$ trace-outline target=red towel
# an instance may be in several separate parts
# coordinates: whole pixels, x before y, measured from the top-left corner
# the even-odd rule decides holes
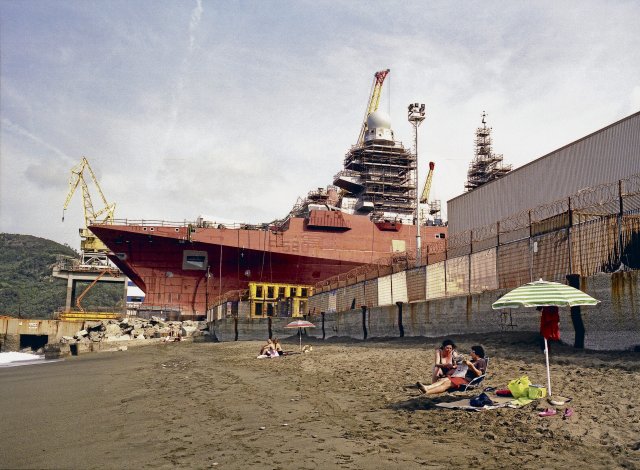
[[[542,336],[548,340],[560,340],[559,323],[559,318],[558,307],[554,306],[546,306],[542,308],[540,324],[540,332]]]

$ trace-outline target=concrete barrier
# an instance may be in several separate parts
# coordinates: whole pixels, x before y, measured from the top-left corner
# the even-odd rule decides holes
[[[373,338],[398,337],[440,337],[474,333],[519,332],[537,332],[539,328],[539,313],[533,308],[493,310],[491,304],[511,289],[500,289],[481,293],[406,303],[402,303],[402,313],[400,317],[398,305],[375,306],[367,307],[364,317],[361,308],[339,312],[318,312],[306,318],[317,326],[307,329],[303,334],[320,339],[328,339],[334,337],[347,337],[362,340]],[[619,350],[640,349],[640,279],[639,270],[609,274],[598,274],[582,280],[581,289],[602,302],[595,307],[583,307],[581,312],[586,332],[584,345],[586,349],[601,350]],[[266,319],[241,320],[232,318],[227,318],[210,323],[210,333],[220,341],[249,340],[263,340],[270,336]],[[560,311],[561,323],[560,327],[562,342],[573,345],[575,337],[570,310],[563,307]],[[271,336],[290,336],[284,326],[292,318],[271,318]]]

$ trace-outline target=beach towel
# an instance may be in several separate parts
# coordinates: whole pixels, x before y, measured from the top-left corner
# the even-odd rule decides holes
[[[448,409],[458,409],[468,411],[484,411],[507,407],[510,408],[518,408],[532,402],[524,403],[520,403],[516,400],[510,397],[501,397],[491,394],[489,396],[494,405],[487,405],[480,407],[475,407],[470,404],[470,398],[464,398],[456,401],[436,403],[437,407]]]
[[[559,323],[560,320],[557,306],[546,306],[541,308],[540,331],[541,335],[548,340],[560,340]]]

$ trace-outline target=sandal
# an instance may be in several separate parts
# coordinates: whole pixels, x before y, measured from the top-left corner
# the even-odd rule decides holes
[[[565,419],[565,420],[569,418],[573,415],[574,412],[572,408],[566,408],[564,411],[563,415],[563,419]]]
[[[546,417],[553,416],[557,414],[556,410],[551,408],[549,408],[544,411],[539,413],[539,416],[542,417]]]

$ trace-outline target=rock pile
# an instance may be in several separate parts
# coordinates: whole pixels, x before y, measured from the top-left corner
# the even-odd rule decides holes
[[[155,338],[177,338],[201,336],[205,336],[209,334],[206,322],[202,322],[187,320],[182,322],[178,321],[165,321],[153,316],[150,320],[138,318],[128,318],[121,320],[104,320],[84,323],[85,329],[79,331],[73,336],[63,336],[60,342],[68,344],[109,342],[150,339]]]

